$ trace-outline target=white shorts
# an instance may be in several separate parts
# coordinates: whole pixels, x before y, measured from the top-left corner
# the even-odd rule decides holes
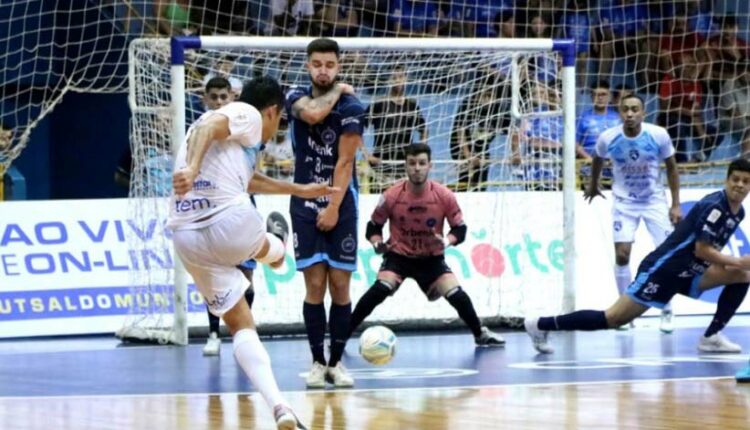
[[[228,208],[218,221],[202,228],[177,230],[173,234],[175,249],[186,269],[194,279],[197,288],[204,298],[211,313],[219,317],[233,307],[242,297],[249,284],[241,271],[236,268],[240,263],[255,256],[262,246],[266,236],[265,226],[262,218],[248,199],[247,203]]]
[[[669,217],[669,211],[666,202],[662,202],[643,204],[639,204],[616,202],[613,205],[612,215],[613,221],[613,237],[615,243],[632,243],[635,238],[635,233],[642,218],[651,236],[655,246],[659,246],[674,229]]]

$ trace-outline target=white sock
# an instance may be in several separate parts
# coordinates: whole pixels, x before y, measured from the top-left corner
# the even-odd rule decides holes
[[[618,291],[619,295],[623,295],[625,291],[632,281],[632,277],[629,265],[619,266],[621,265],[615,265],[615,278]]]
[[[671,312],[672,312],[672,306],[671,302],[669,302],[663,307],[662,312],[662,313]]]
[[[255,330],[249,329],[241,329],[233,337],[233,346],[235,358],[255,387],[261,394],[271,409],[280,404],[288,405],[282,396],[272,372],[270,357],[261,342]]]

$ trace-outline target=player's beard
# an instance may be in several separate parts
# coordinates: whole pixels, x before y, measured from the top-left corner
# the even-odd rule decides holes
[[[321,85],[317,83],[314,79],[312,75],[310,75],[310,80],[314,89],[323,94],[327,93],[328,91],[332,89],[336,82],[336,77],[333,77],[330,81],[328,85]]]

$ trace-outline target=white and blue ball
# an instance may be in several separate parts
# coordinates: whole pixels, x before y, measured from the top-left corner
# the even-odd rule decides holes
[[[359,339],[359,350],[362,357],[371,364],[378,365],[383,365],[389,362],[395,354],[397,341],[395,334],[388,328],[384,326],[372,326],[365,330],[361,335]]]

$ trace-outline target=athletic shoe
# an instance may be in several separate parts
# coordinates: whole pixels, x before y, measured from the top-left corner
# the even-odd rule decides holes
[[[475,338],[475,345],[477,346],[484,347],[499,346],[501,347],[505,345],[505,341],[502,336],[491,331],[486,327],[482,327],[480,336]]]
[[[289,226],[286,220],[282,214],[274,211],[269,214],[267,220],[267,232],[272,234],[279,238],[282,242],[286,245],[289,234]]]
[[[660,325],[659,327],[660,331],[666,334],[670,334],[674,331],[673,318],[673,312],[670,310],[662,310],[661,314]]]
[[[216,356],[220,355],[221,339],[218,338],[218,333],[212,332],[209,336],[205,345],[203,348],[203,356]]]
[[[274,406],[274,415],[277,427],[277,430],[295,430],[299,429],[303,430],[307,430],[305,426],[301,424],[299,420],[294,413],[288,406],[281,404]]]
[[[631,327],[631,325],[629,324],[625,324],[616,328],[617,331],[628,331]]]
[[[720,332],[717,333],[709,337],[701,336],[698,346],[698,350],[702,352],[715,353],[740,353],[742,350],[740,345],[732,342]]]
[[[741,370],[736,373],[735,377],[737,382],[743,383],[747,383],[750,382],[750,365],[748,365],[748,366]]]
[[[531,337],[534,347],[539,353],[548,354],[554,352],[554,350],[547,342],[548,332],[539,329],[538,326],[539,317],[535,317],[533,318],[526,318],[524,321],[524,326],[528,335]]]
[[[336,366],[328,367],[326,373],[326,379],[331,383],[337,388],[348,388],[353,387],[354,381],[341,361],[339,361]]]
[[[325,378],[327,371],[327,367],[319,362],[314,362],[310,371],[306,379],[306,388],[325,388]]]

